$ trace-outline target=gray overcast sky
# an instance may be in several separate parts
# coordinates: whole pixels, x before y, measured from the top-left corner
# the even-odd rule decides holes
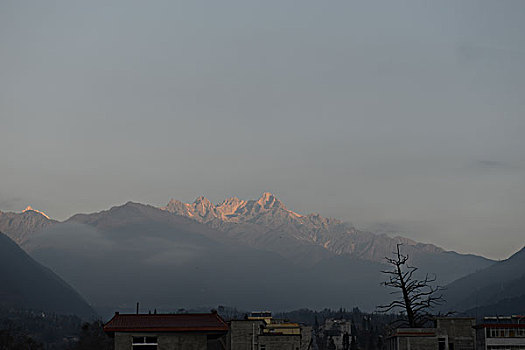
[[[171,197],[190,202],[201,193],[216,202],[233,195],[246,199],[258,197],[263,190],[273,192],[292,209],[302,213],[315,212],[349,221],[361,228],[401,232],[406,236],[462,252],[472,252],[495,258],[505,258],[525,245],[525,1],[185,1],[1,1],[0,5],[0,210],[20,210],[29,204],[60,220],[78,212],[94,212],[131,200],[163,206]]]

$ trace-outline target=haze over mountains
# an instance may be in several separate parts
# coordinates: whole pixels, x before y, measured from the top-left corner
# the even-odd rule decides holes
[[[271,193],[264,193],[259,199],[246,201],[233,197],[215,205],[202,196],[189,205],[173,199],[163,208],[131,202],[94,214],[78,214],[63,222],[57,222],[34,210],[21,213],[0,213],[0,226],[36,259],[56,272],[81,293],[102,313],[113,312],[115,308],[131,309],[138,300],[146,306],[170,308],[222,304],[248,308],[271,308],[281,310],[302,307],[359,307],[369,310],[389,298],[387,290],[379,285],[384,278],[381,273],[385,256],[390,256],[397,243],[403,243],[403,250],[411,256],[411,262],[424,272],[435,273],[441,285],[491,265],[493,261],[477,256],[449,252],[430,244],[423,244],[401,237],[392,237],[361,231],[341,221],[316,214],[302,215],[291,211]]]
[[[47,215],[28,206],[22,213],[4,212],[0,212],[0,231],[6,234],[17,243],[21,246],[36,233],[37,233],[49,226],[57,223],[57,221],[50,219]]]
[[[53,312],[63,314],[75,314],[86,319],[94,318],[95,312],[82,297],[59,277],[51,271],[35,261],[8,237],[0,232],[0,280],[0,306],[12,308],[31,309],[36,311]]]
[[[221,232],[190,219],[149,206],[136,203],[129,203],[103,212],[86,215],[77,215],[65,222],[49,227],[27,243],[25,247],[37,260],[52,268],[80,291],[85,294],[101,313],[113,312],[116,307],[132,309],[136,301],[140,301],[145,307],[166,309],[199,305],[233,305],[245,308],[271,308],[279,310],[308,306],[320,308],[328,305],[341,306],[354,299],[367,308],[374,308],[376,298],[381,298],[385,291],[378,289],[380,264],[345,257],[329,256],[317,263],[308,265],[298,264],[276,253],[251,247],[226,236]]]
[[[98,1],[28,1],[0,1],[0,117],[0,230],[35,263],[47,269],[78,293],[101,316],[133,310],[139,301],[142,311],[225,306],[282,311],[299,308],[354,308],[370,312],[394,298],[385,286],[385,259],[399,246],[418,270],[416,276],[435,274],[449,301],[441,311],[517,313],[525,309],[523,254],[518,253],[525,243],[525,107],[525,1],[312,1],[298,2],[243,1],[186,2]],[[17,265],[14,253],[0,260],[15,290],[8,290],[9,297],[47,289]]]
[[[391,237],[358,230],[350,225],[336,219],[323,217],[318,214],[301,215],[290,210],[278,199],[271,193],[266,192],[259,199],[247,201],[232,197],[214,206],[206,197],[198,197],[192,205],[175,200],[171,200],[163,209],[178,215],[185,216],[226,233],[230,237],[254,246],[270,250],[282,251],[284,255],[290,255],[290,251],[286,244],[292,241],[294,245],[322,248],[317,254],[349,255],[355,258],[383,263],[385,256],[390,256],[398,243],[402,243],[406,253],[410,255],[416,264],[430,255],[449,254],[448,259],[454,259],[456,255],[431,244],[424,244],[399,236]],[[466,270],[472,268],[471,263],[476,264],[484,259],[474,256],[462,255],[463,264],[467,263]],[[464,275],[463,266],[458,266],[457,276]],[[310,254],[307,259],[315,261],[318,257]],[[444,277],[445,280],[455,279],[455,275]]]
[[[521,314],[525,313],[525,247],[507,259],[496,263],[486,268],[466,276],[455,281],[448,285],[445,291],[444,296],[447,301],[447,307],[454,310],[463,311],[473,315],[494,314]]]

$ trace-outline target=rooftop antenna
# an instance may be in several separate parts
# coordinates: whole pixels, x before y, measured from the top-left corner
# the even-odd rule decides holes
[[[139,312],[139,302],[137,302],[136,305],[136,313],[138,316]]]

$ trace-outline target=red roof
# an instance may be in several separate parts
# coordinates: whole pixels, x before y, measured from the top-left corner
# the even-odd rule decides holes
[[[519,323],[483,323],[485,324],[480,324],[475,326],[474,328],[525,328],[525,323],[517,324]]]
[[[104,325],[104,332],[228,332],[228,326],[224,320],[216,313],[194,314],[120,314],[116,313],[112,319]]]

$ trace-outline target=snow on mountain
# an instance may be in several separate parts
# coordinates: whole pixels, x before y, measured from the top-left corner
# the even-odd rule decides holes
[[[4,232],[9,237],[18,244],[21,245],[28,241],[32,235],[37,234],[45,228],[58,222],[51,219],[44,213],[34,209],[30,206],[29,206],[20,213],[10,212],[0,212],[0,231]]]
[[[50,217],[43,212],[35,209],[30,206],[27,206],[26,209],[23,210],[22,213],[29,212],[27,211],[32,211],[37,213],[43,216],[49,220],[51,220]]]
[[[333,218],[327,218],[317,214],[302,215],[289,209],[273,194],[265,191],[260,198],[253,200],[243,200],[233,197],[216,204],[201,196],[192,203],[185,203],[172,199],[162,210],[197,221],[223,233],[226,237],[251,247],[276,253],[299,264],[313,265],[332,256],[343,256],[371,262],[384,263],[387,256],[391,256],[397,245],[402,244],[404,254],[409,255],[411,264],[419,267],[423,271],[439,276],[440,283],[447,283],[479,269],[491,265],[493,261],[479,256],[459,254],[455,252],[445,250],[432,244],[420,243],[401,236],[391,237],[387,235],[358,230],[351,225]]]
[[[241,229],[252,230],[257,226],[265,231],[276,231],[283,232],[297,240],[317,245],[337,255],[350,254],[356,257],[368,260],[383,262],[385,256],[389,256],[398,243],[404,243],[408,250],[433,254],[444,253],[443,249],[431,244],[422,244],[403,237],[388,237],[358,230],[354,227],[339,220],[331,218],[326,218],[318,214],[301,215],[289,209],[273,194],[266,192],[256,200],[243,200],[233,197],[225,200],[215,205],[205,197],[199,197],[191,204],[172,199],[163,209],[172,213],[190,218],[213,227],[227,233],[237,232]]]

